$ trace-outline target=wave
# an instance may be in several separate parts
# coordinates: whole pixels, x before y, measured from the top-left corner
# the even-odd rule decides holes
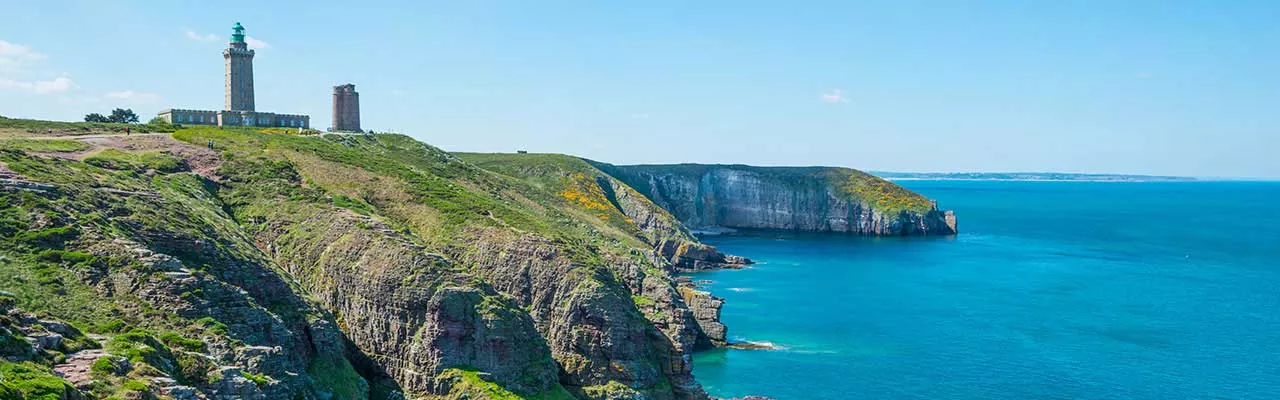
[[[749,350],[770,350],[774,351],[787,350],[788,347],[780,345],[767,341],[738,340],[738,341],[729,342],[727,347],[736,349]]]

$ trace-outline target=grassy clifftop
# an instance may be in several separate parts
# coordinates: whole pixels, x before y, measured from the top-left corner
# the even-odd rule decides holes
[[[0,115],[0,138],[22,137],[26,136],[52,134],[62,136],[123,133],[127,128],[137,133],[148,132],[173,132],[181,127],[177,125],[161,124],[138,124],[52,121],[8,118]]]
[[[173,381],[206,392],[262,393],[269,398],[383,398],[395,391],[415,397],[476,398],[491,395],[548,398],[602,398],[625,393],[659,399],[697,397],[701,392],[684,361],[698,331],[678,295],[664,261],[652,258],[652,220],[672,219],[650,204],[654,216],[637,222],[619,206],[644,198],[633,193],[621,195],[580,159],[543,160],[558,178],[538,179],[490,170],[402,135],[341,135],[303,136],[263,133],[252,129],[182,128],[172,135],[47,141],[20,139],[0,140],[0,272],[0,290],[11,294],[16,309],[102,335],[100,360],[138,357],[135,363],[73,382],[51,377],[83,347],[37,350],[22,363],[2,367],[31,369],[31,386],[52,378],[62,392],[82,383],[96,388],[79,390],[93,398],[163,393]],[[5,326],[3,332],[37,336],[43,327]]]
[[[665,239],[685,241],[696,241],[672,215],[635,190],[581,158],[559,154],[463,153],[453,153],[460,158],[481,168],[526,182],[539,190],[530,194],[545,204],[556,204],[571,212],[585,213],[593,217],[593,221],[631,235],[646,238],[649,246]],[[540,197],[539,192],[553,195]]]

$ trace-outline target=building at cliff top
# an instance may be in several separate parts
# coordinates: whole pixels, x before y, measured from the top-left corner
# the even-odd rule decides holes
[[[333,100],[332,121],[331,130],[338,132],[362,132],[360,126],[359,96],[355,89],[355,85],[350,83],[333,87]]]
[[[255,107],[254,94],[254,83],[252,63],[255,51],[247,47],[243,26],[238,21],[233,27],[233,32],[229,47],[223,50],[223,57],[225,61],[225,109],[219,110],[165,109],[158,114],[161,119],[172,124],[184,124],[230,126],[286,127],[310,128],[310,117],[306,115],[284,114],[257,111]],[[356,123],[358,127],[358,113]]]

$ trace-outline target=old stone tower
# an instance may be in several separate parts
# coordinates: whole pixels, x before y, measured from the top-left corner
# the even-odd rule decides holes
[[[332,130],[343,132],[360,132],[359,96],[355,89],[355,85],[349,83],[333,87],[333,113]]]
[[[254,87],[252,61],[255,53],[253,49],[248,49],[244,33],[244,28],[238,21],[233,27],[233,34],[231,38],[230,47],[223,51],[226,66],[225,111],[255,111],[254,96]]]

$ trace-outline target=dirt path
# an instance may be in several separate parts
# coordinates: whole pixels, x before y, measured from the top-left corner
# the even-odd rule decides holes
[[[122,134],[104,134],[73,136],[34,136],[20,138],[36,140],[76,140],[90,145],[89,149],[76,152],[37,153],[46,156],[77,160],[82,160],[107,148],[112,148],[131,152],[160,151],[186,160],[192,171],[207,178],[217,181],[221,178],[214,173],[222,161],[220,153],[214,150],[173,139],[169,133],[137,133],[128,135]]]
[[[80,135],[76,136],[72,135],[62,136],[50,136],[46,135],[36,136],[16,137],[12,139],[46,140],[71,140],[94,139],[120,137],[136,137],[159,136],[167,136],[171,133],[138,133],[126,135],[126,134],[121,133],[119,134],[102,134]]]

